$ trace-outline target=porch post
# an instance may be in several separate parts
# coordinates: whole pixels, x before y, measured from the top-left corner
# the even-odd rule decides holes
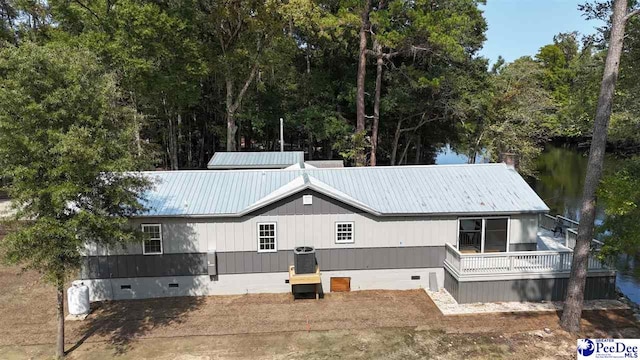
[[[487,219],[483,218],[481,220],[482,227],[481,225],[481,253],[483,253],[485,252],[484,247],[485,249],[485,238],[486,224],[486,220]]]

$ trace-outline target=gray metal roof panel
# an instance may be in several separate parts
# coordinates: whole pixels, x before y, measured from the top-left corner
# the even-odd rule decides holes
[[[250,169],[284,168],[296,164],[300,164],[304,162],[304,153],[300,151],[287,151],[285,152],[216,152],[207,165],[208,169],[241,169],[245,168]]]
[[[344,161],[342,160],[308,160],[304,163],[310,165],[317,168],[340,168],[344,167]]]
[[[300,182],[312,187],[316,180],[327,186],[330,196],[332,191],[339,200],[345,196],[380,215],[425,214],[443,214],[548,212],[548,207],[515,170],[503,164],[476,164],[472,165],[454,165],[305,169],[283,170],[191,171],[148,172],[144,173],[157,181],[154,189],[147,194],[148,201],[144,204],[150,209],[145,216],[237,216],[276,191],[300,191],[299,187],[292,186],[294,180],[304,174],[311,180]]]

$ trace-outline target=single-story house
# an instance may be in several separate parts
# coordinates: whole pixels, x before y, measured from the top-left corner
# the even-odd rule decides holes
[[[290,292],[288,268],[293,264],[293,249],[299,246],[314,246],[324,292],[332,291],[332,279],[346,279],[347,290],[382,289],[445,288],[460,302],[519,300],[559,300],[564,296],[573,251],[548,232],[541,232],[540,226],[550,223],[549,208],[514,169],[504,164],[461,165],[181,171],[144,172],[156,184],[146,196],[147,212],[131,219],[131,224],[148,234],[147,240],[108,250],[88,243],[81,280],[90,287],[92,300],[144,298],[170,296]],[[586,298],[610,298],[615,296],[615,273],[591,258]]]

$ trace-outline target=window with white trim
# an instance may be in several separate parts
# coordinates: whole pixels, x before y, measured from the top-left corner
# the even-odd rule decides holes
[[[487,217],[485,218],[459,218],[458,223],[459,228],[458,237],[458,250],[463,253],[498,252],[507,252],[509,241],[509,217]]]
[[[354,222],[335,222],[335,243],[354,243]]]
[[[145,238],[143,241],[143,255],[154,255],[163,253],[162,246],[162,233],[161,224],[141,224],[143,234],[144,232]]]
[[[258,223],[258,252],[277,252],[277,227],[275,222],[270,222],[268,223]]]

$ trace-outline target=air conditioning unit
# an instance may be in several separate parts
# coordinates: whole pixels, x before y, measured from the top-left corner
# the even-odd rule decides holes
[[[296,274],[306,274],[315,273],[316,269],[316,265],[315,248],[310,246],[302,246],[294,248],[294,270]]]

